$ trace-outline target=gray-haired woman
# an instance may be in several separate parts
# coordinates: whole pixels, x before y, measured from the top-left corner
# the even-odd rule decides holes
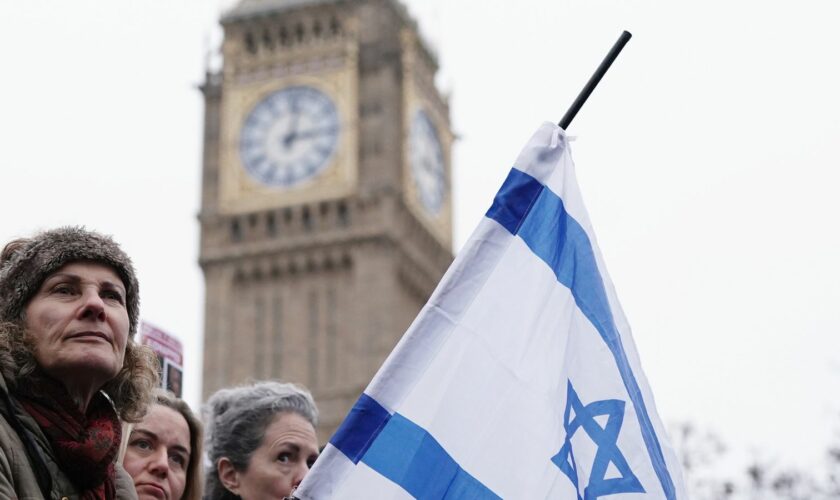
[[[317,410],[311,395],[306,389],[287,383],[266,381],[247,386],[219,390],[206,402],[205,413],[207,438],[206,443],[207,454],[211,464],[207,474],[205,498],[211,500],[282,498],[289,495],[301,482],[318,455],[318,444],[315,429],[317,422]]]

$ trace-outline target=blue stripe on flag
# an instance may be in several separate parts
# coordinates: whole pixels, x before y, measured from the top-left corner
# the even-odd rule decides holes
[[[531,205],[543,187],[539,182],[526,174],[516,169],[511,169],[510,173],[494,199],[493,203],[486,216],[498,222],[514,235],[518,233],[519,226],[527,214]]]
[[[429,433],[400,414],[394,414],[361,460],[376,471],[400,486],[417,499],[462,499],[487,500],[500,498],[459,466],[455,461]]]
[[[372,398],[363,393],[357,401],[339,428],[330,440],[330,443],[348,457],[356,465],[376,438],[391,417],[388,411]]]
[[[579,308],[596,328],[612,353],[631,401],[638,416],[643,438],[657,476],[668,499],[675,499],[675,490],[663,456],[660,445],[649,416],[639,387],[628,360],[615,324],[591,244],[586,233],[579,223],[566,212],[562,199],[531,176],[514,168],[505,181],[486,216],[495,220],[513,234],[520,236],[527,246],[553,270],[559,282],[570,289]]]
[[[363,393],[330,442],[356,465],[360,461],[401,487],[417,499],[454,499],[493,500],[500,498],[459,466],[454,460],[429,433],[400,414],[391,414],[374,399]]]

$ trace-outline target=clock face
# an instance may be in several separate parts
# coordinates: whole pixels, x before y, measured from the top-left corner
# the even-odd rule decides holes
[[[241,130],[239,148],[240,156],[245,169],[252,178],[266,185],[277,187],[293,187],[312,179],[328,165],[337,148],[339,131],[338,113],[335,104],[324,92],[308,86],[295,86],[282,89],[269,95],[257,104],[246,118]]]
[[[415,113],[411,124],[410,137],[410,161],[412,174],[421,203],[426,210],[434,215],[439,213],[443,204],[445,189],[444,162],[442,147],[434,124],[424,111],[420,110]]]

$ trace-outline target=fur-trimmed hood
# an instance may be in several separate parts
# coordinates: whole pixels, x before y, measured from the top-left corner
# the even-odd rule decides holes
[[[19,329],[16,325],[8,322],[0,322],[0,391],[7,392],[10,384],[14,385],[20,366],[20,359],[24,356],[30,355],[23,345],[22,335],[18,335]]]

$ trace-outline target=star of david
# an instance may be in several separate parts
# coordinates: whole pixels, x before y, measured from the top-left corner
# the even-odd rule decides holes
[[[608,400],[596,401],[584,406],[569,380],[567,391],[567,401],[564,415],[565,441],[559,452],[551,460],[571,481],[578,492],[578,500],[595,500],[602,496],[620,493],[645,493],[644,489],[625,459],[618,447],[617,442],[624,416],[625,402],[620,400]],[[598,447],[590,470],[589,481],[581,496],[578,475],[578,465],[574,456],[571,439],[581,427]],[[621,476],[607,479],[606,474],[611,462]],[[606,423],[603,428],[596,422],[595,417],[607,415]],[[573,409],[575,418],[570,418]]]

